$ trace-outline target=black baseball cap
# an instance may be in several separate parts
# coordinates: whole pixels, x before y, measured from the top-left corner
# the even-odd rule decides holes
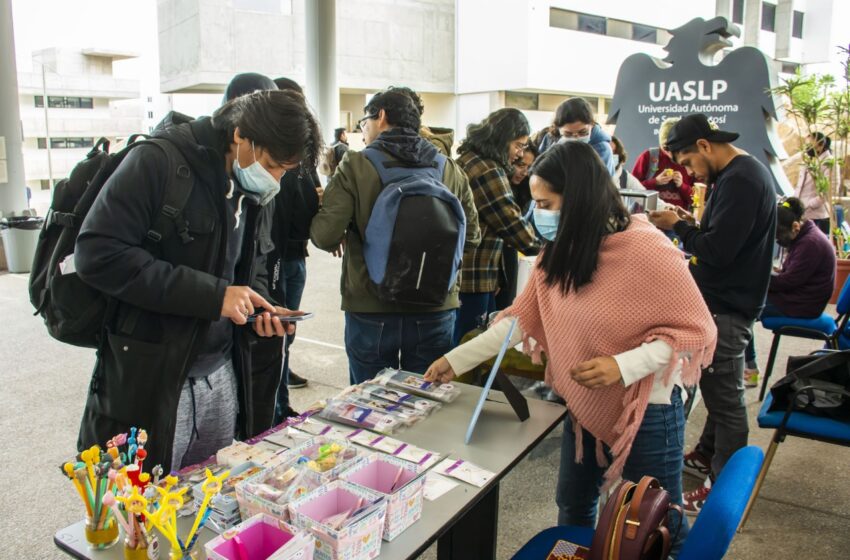
[[[703,114],[692,114],[684,117],[675,124],[668,134],[667,141],[664,147],[668,151],[673,153],[695,144],[697,140],[704,139],[711,142],[726,143],[732,142],[740,138],[738,133],[719,130],[716,124],[709,121],[708,117]]]

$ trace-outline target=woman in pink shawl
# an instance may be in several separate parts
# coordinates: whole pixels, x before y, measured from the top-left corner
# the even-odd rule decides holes
[[[527,287],[488,331],[436,361],[426,373],[426,379],[444,381],[469,370],[497,353],[515,317],[518,322],[511,344],[523,342],[526,352],[539,362],[541,352],[547,355],[546,381],[565,400],[570,413],[566,416],[556,499],[560,525],[593,526],[601,487],[608,488],[621,477],[636,481],[646,474],[657,478],[675,502],[681,504],[684,433],[683,386],[697,384],[701,367],[710,364],[716,341],[716,327],[680,251],[642,216],[629,216],[603,163],[590,147],[580,142],[555,145],[536,161],[531,170],[531,194],[536,203],[533,221],[547,243]],[[688,530],[684,520],[671,554],[675,556]],[[654,296],[663,288],[666,302],[660,306]]]

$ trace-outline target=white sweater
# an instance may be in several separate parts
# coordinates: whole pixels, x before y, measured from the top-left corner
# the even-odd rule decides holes
[[[663,374],[673,356],[673,349],[665,341],[657,340],[650,343],[643,343],[638,347],[614,356],[619,367],[624,385],[627,387],[651,374],[655,375],[653,386],[649,401],[650,404],[670,404],[670,398],[674,386],[681,385],[681,365],[676,365],[669,386],[663,383]],[[510,328],[512,321],[506,318],[491,327],[485,332],[451,351],[445,356],[457,375],[464,373],[497,354]],[[523,334],[518,323],[511,337],[510,346],[515,346],[523,340]],[[558,372],[564,375],[568,372]]]

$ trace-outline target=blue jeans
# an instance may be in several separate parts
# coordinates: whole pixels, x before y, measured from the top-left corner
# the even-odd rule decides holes
[[[649,404],[623,470],[623,478],[637,483],[645,475],[655,477],[670,494],[672,502],[682,506],[682,471],[683,463],[685,420],[680,387],[675,387],[671,396],[671,405]],[[605,468],[596,464],[596,440],[588,431],[583,431],[583,463],[575,463],[575,435],[571,417],[567,415],[564,426],[556,501],[559,509],[558,524],[587,527],[594,527],[596,520],[597,506]],[[682,525],[671,550],[671,556],[675,558],[689,530],[687,520],[683,516]],[[679,515],[670,514],[669,524],[672,534],[678,525]],[[606,445],[605,452],[610,456]]]
[[[294,310],[299,309],[306,281],[306,260],[302,259],[287,260],[281,261],[281,283],[283,287],[285,301],[284,305],[287,309]],[[290,346],[294,340],[295,334],[286,336],[281,380],[278,389],[277,403],[274,421],[275,426],[283,420],[283,414],[289,406],[289,389],[288,391]]]
[[[745,350],[745,357],[746,367],[749,369],[756,369],[757,366],[756,361],[756,353],[754,339],[754,335],[750,337],[750,341]],[[768,302],[765,306],[759,318],[779,317],[784,315],[776,306]]]
[[[464,292],[459,293],[460,305],[456,312],[456,319],[454,327],[454,337],[452,343],[453,347],[458,346],[464,335],[478,327],[483,317],[485,322],[488,314],[496,310],[495,292],[474,293]]]
[[[348,357],[351,384],[358,384],[373,378],[383,368],[398,368],[417,373],[424,373],[433,362],[451,349],[454,321],[454,310],[439,312],[412,314],[345,313],[345,344]]]

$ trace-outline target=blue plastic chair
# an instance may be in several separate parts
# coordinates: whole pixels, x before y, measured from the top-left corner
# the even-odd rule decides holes
[[[786,436],[792,436],[845,446],[850,446],[850,422],[844,422],[825,417],[816,416],[800,411],[793,410],[793,405],[798,394],[808,391],[810,387],[803,387],[792,396],[788,408],[784,411],[769,411],[773,401],[772,394],[768,395],[761,408],[757,419],[759,427],[766,429],[775,429],[774,434],[770,444],[753,493],[741,523],[741,530],[743,530],[779,445],[785,440]],[[835,389],[840,392],[850,399],[850,391]],[[715,492],[713,488],[709,496]]]
[[[837,349],[845,342],[850,349],[850,332],[845,332],[848,328],[848,319],[850,313],[850,276],[842,288],[837,303],[838,318],[834,318],[826,313],[822,313],[820,317],[808,319],[795,318],[782,316],[765,318],[761,320],[763,326],[774,333],[770,351],[759,396],[759,401],[763,401],[768,388],[768,380],[774,367],[780,340],[783,335],[808,339],[823,340],[828,348]]]
[[[750,499],[764,458],[762,450],[756,446],[750,446],[737,451],[729,460],[715,483],[678,556],[679,560],[719,560],[723,557],[732,541]],[[589,548],[595,531],[589,528],[559,526],[544,530],[534,537],[513,556],[513,560],[545,560],[557,541],[564,540]]]

